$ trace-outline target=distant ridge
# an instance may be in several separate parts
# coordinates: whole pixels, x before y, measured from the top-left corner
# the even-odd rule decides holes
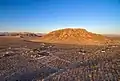
[[[111,37],[120,37],[120,34],[103,34],[104,36]]]
[[[16,36],[29,37],[37,37],[38,35],[34,33],[26,32],[0,32],[0,36]],[[39,35],[40,36],[43,34]]]
[[[105,36],[98,34],[94,34],[96,33],[89,32],[85,29],[77,28],[66,28],[64,29],[56,30],[49,33],[40,38],[41,39],[36,40],[38,43],[40,41],[54,43],[58,43],[73,44],[79,44],[94,45],[95,44],[96,46],[96,44],[100,45],[103,44],[107,44],[114,43],[114,41]],[[34,39],[33,41],[35,41]]]

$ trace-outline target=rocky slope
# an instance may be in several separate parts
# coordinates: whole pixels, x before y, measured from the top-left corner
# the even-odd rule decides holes
[[[97,45],[102,44],[109,44],[115,42],[113,40],[109,39],[109,38],[99,34],[91,33],[93,32],[88,32],[87,30],[78,28],[73,28],[75,29],[71,28],[65,28],[67,29],[62,29],[54,31],[51,32],[44,36],[39,39],[41,41],[53,43],[58,43],[73,44],[81,44],[86,45],[84,44],[90,45],[94,45],[99,44]]]

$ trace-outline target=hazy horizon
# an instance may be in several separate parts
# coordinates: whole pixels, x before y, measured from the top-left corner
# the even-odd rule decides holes
[[[16,30],[12,31],[14,30],[8,31],[10,30],[6,31],[0,31],[1,32],[16,33],[21,33],[19,32],[23,33],[22,32],[35,33],[41,33],[46,34],[52,31],[63,29],[70,28],[75,28],[73,27],[66,27],[62,28],[57,28],[47,32],[40,31],[42,32],[30,31],[26,30],[28,31],[23,30],[25,29],[21,30]],[[90,32],[98,34],[109,35],[120,35],[120,33],[99,33],[94,31],[90,31],[86,29],[89,33]],[[81,29],[85,29],[85,28],[78,27]]]
[[[43,33],[47,33],[54,30],[58,29],[69,28],[83,28],[91,32],[101,34],[120,34],[120,1],[118,0],[2,0],[0,2],[0,32],[26,32]]]
[[[22,32],[20,33],[24,32],[33,33],[37,33],[46,34],[52,31],[63,29],[69,28],[73,28],[74,30],[74,28],[79,29],[77,28],[84,29],[86,28],[83,27],[65,27],[61,28],[57,28],[47,32],[41,32],[43,31],[39,32],[31,31],[20,30],[16,30],[12,31],[14,30],[10,31],[9,30],[7,31],[0,31],[2,33],[3,32],[14,33],[18,33]],[[92,31],[90,31],[86,29],[87,31],[90,32],[98,34],[107,35],[120,35],[120,33],[100,33]]]

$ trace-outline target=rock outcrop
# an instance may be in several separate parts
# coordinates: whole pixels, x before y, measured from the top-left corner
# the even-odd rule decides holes
[[[97,45],[102,44],[108,44],[114,42],[112,40],[107,37],[103,36],[104,35],[97,34],[90,32],[87,31],[87,30],[79,28],[65,28],[67,29],[62,29],[54,31],[51,32],[40,38],[40,41],[48,42],[53,43],[58,43],[73,44],[81,44],[85,45],[88,44],[86,45],[90,44],[88,45],[93,45],[96,44],[94,45],[99,44]]]

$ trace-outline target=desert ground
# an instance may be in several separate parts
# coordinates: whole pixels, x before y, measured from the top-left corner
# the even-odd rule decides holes
[[[84,45],[56,44],[45,43],[41,42],[38,43],[30,42],[18,37],[0,37],[0,81],[120,81],[120,45],[104,45],[100,46],[96,45]]]

